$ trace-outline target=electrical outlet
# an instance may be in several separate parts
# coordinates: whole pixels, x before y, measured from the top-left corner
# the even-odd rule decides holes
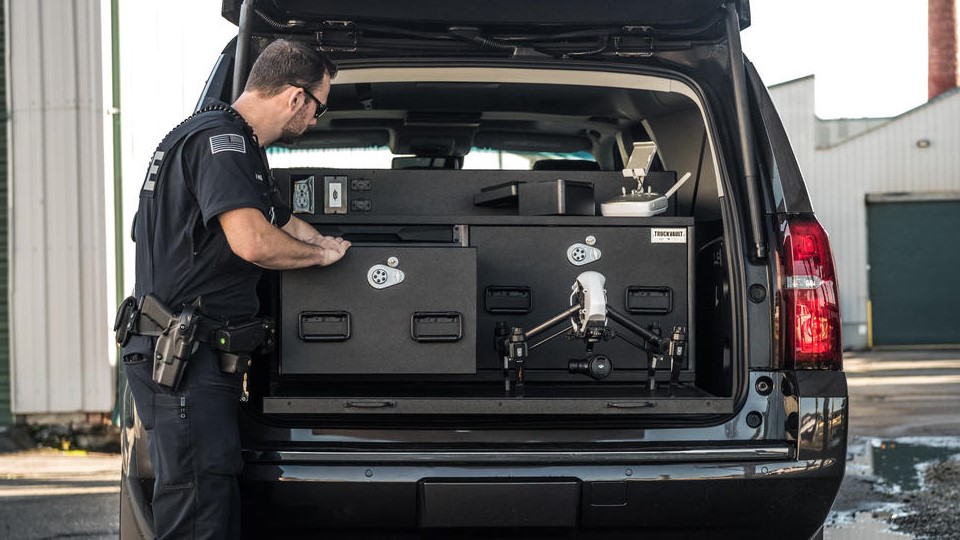
[[[353,191],[368,191],[372,189],[372,181],[368,179],[359,178],[355,179],[350,179],[350,189]]]
[[[361,198],[351,199],[350,206],[351,211],[368,212],[372,210],[372,203],[369,199]]]
[[[296,214],[303,213],[314,214],[314,177],[312,176],[294,182],[292,212]]]

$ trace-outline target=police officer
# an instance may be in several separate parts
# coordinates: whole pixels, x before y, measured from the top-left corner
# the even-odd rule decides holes
[[[351,243],[319,234],[313,227],[289,214],[271,177],[264,148],[277,141],[291,142],[315,124],[324,111],[336,67],[324,55],[302,43],[277,40],[264,49],[251,69],[245,89],[233,105],[214,103],[173,130],[154,155],[141,192],[134,232],[136,243],[136,298],[151,294],[175,312],[198,301],[205,320],[233,321],[255,317],[259,309],[256,288],[262,269],[289,269],[332,264],[344,256]],[[125,371],[147,439],[156,480],[153,496],[153,522],[156,538],[239,538],[239,499],[238,476],[242,466],[238,425],[238,401],[242,374],[222,372],[218,353],[200,342],[175,389],[154,383],[151,369],[156,337],[134,334],[122,351]]]

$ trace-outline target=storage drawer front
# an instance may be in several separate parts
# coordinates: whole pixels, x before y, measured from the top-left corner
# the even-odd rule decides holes
[[[527,290],[530,297],[524,299],[531,309],[511,312],[490,308],[489,302],[481,302],[479,315],[478,354],[479,369],[499,370],[502,360],[493,347],[496,322],[501,320],[530,330],[568,308],[571,288],[579,274],[593,270],[604,275],[608,306],[625,315],[640,326],[659,325],[664,336],[676,325],[687,327],[690,347],[684,367],[684,379],[690,377],[693,336],[689,292],[692,278],[693,227],[511,227],[475,226],[470,229],[470,243],[479,251],[477,296],[484,299],[492,290]],[[566,372],[569,359],[585,357],[585,347],[582,341],[559,337],[531,351],[525,365],[526,370],[555,370]],[[625,370],[646,370],[647,355],[622,339],[596,343],[595,352],[608,355],[615,366],[615,372]],[[568,257],[568,250],[576,244],[586,245],[587,237],[592,237],[600,255],[595,261],[576,266]],[[631,297],[645,291],[668,291],[669,301],[660,298],[656,309],[641,309],[646,305]],[[654,231],[678,233],[682,230],[684,242],[659,243],[653,240]],[[611,322],[616,332],[635,342],[641,339]],[[535,343],[562,329],[563,325],[558,326],[531,341]],[[663,362],[659,369],[668,369],[668,362]]]
[[[281,373],[286,374],[466,374],[476,372],[476,256],[475,249],[460,247],[375,247],[354,246],[341,261],[331,266],[283,272],[281,278],[282,311],[281,316]],[[395,269],[403,272],[403,281],[378,289],[367,279],[376,265],[385,265],[392,256],[399,262]],[[384,284],[392,282],[387,276]]]

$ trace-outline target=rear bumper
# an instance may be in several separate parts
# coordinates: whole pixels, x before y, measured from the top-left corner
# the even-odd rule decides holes
[[[823,523],[843,478],[844,459],[721,461],[694,463],[527,463],[444,463],[354,462],[311,460],[308,453],[298,453],[297,459],[274,462],[248,461],[243,476],[245,534],[283,536],[282,531],[310,531],[346,538],[411,538],[478,534],[483,530],[497,537],[536,537],[539,532],[549,537],[616,538],[628,532],[680,537],[709,532],[709,537],[748,537],[809,538]]]
[[[760,375],[773,377],[775,389],[792,388],[787,395],[761,396],[752,392],[738,413],[722,424],[687,428],[607,431],[601,429],[564,431],[569,443],[549,442],[548,433],[532,430],[517,432],[538,445],[511,446],[494,431],[455,430],[420,432],[413,430],[350,431],[272,428],[247,429],[249,450],[241,482],[245,536],[252,538],[308,537],[373,539],[382,538],[571,538],[605,540],[620,538],[810,538],[822,525],[841,485],[845,467],[848,402],[843,372],[793,373],[786,385],[777,373],[751,372],[751,389]],[[750,427],[747,416],[759,413],[763,421],[759,427]],[[592,451],[560,451],[564,446],[596,449]],[[580,437],[582,445],[568,444]]]

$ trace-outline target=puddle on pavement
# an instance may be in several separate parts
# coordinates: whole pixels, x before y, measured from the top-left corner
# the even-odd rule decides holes
[[[903,438],[891,440],[877,439],[868,442],[872,461],[872,474],[880,479],[880,485],[894,493],[910,492],[921,488],[924,465],[933,462],[947,459],[960,453],[960,439],[946,438]]]
[[[826,540],[889,540],[915,538],[911,534],[893,530],[889,522],[891,518],[909,511],[905,504],[898,502],[890,502],[890,497],[923,488],[923,471],[931,463],[960,455],[960,438],[909,437],[893,439],[864,439],[850,442],[846,475],[853,477],[860,477],[872,483],[877,498],[871,501],[869,495],[858,503],[856,510],[836,511],[830,513],[824,535]]]

